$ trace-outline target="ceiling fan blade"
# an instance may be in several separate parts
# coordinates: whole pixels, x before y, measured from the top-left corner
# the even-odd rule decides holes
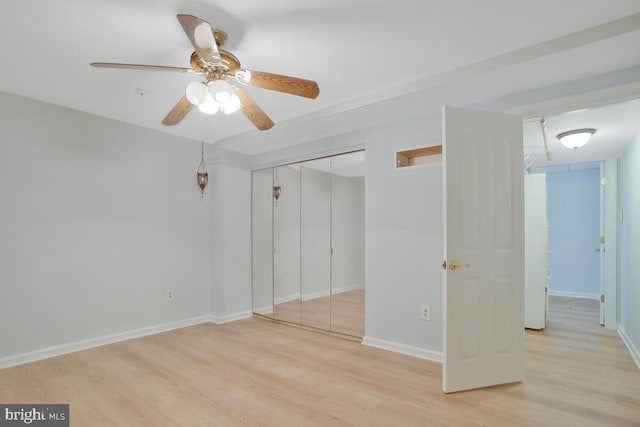
[[[145,65],[137,64],[115,63],[94,62],[89,65],[94,67],[103,68],[129,69],[140,70],[165,71],[173,72],[190,73],[195,73],[195,70],[190,68],[178,67],[167,66]]]
[[[177,17],[184,30],[200,59],[206,62],[220,62],[220,56],[213,32],[211,26],[206,22],[192,15],[178,14]]]
[[[179,123],[192,109],[193,105],[188,99],[185,94],[178,102],[162,121],[162,124],[169,126],[175,125]]]
[[[304,97],[314,99],[318,96],[319,92],[318,84],[314,81],[293,77],[251,70],[250,73],[251,77],[248,84],[252,86],[281,92]]]
[[[234,93],[240,98],[242,111],[249,120],[261,131],[271,129],[274,125],[274,123],[261,108],[260,108],[249,94],[240,88],[234,88]]]

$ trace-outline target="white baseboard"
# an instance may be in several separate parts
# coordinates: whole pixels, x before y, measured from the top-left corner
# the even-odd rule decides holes
[[[333,294],[338,294],[351,291],[354,290],[364,290],[364,286],[360,285],[352,285],[354,286],[349,286],[338,288],[333,288]]]
[[[331,291],[327,290],[316,292],[303,294],[301,300],[306,301],[331,295]],[[276,305],[284,303],[298,299],[300,299],[300,293],[296,293],[276,298],[274,302]],[[347,292],[352,290],[361,289],[365,288],[362,286],[356,285],[354,286],[350,286],[338,288],[333,288],[332,293],[337,294]]]
[[[253,314],[251,310],[245,311],[228,315],[222,316],[211,316],[211,322],[217,324],[221,324],[230,322],[244,319],[252,317]]]
[[[271,306],[267,306],[265,307],[257,308],[253,310],[253,312],[259,314],[264,315],[268,315],[273,313],[273,307]]]
[[[549,290],[549,296],[556,296],[569,297],[585,299],[600,300],[600,294],[583,293],[577,292],[561,291],[553,290]]]
[[[33,362],[74,352],[105,345],[136,338],[147,336],[204,323],[208,323],[221,324],[252,317],[252,311],[245,311],[223,316],[218,316],[208,315],[137,329],[74,342],[50,347],[26,353],[0,358],[0,369]]]
[[[364,337],[361,344],[365,345],[391,351],[408,355],[436,362],[442,363],[442,352],[438,352],[413,346],[379,339],[370,337]]]
[[[330,291],[328,290],[302,295],[302,301],[306,301],[318,298],[320,298],[347,292],[353,290],[360,289],[364,289],[363,287],[355,286],[346,286],[348,287],[334,288]]]
[[[127,340],[146,336],[203,323],[211,322],[212,320],[210,315],[198,317],[132,330],[74,342],[63,344],[29,352],[6,357],[0,359],[0,369],[32,362],[69,353]]]
[[[298,293],[294,293],[296,294],[285,295],[287,296],[279,297],[274,299],[274,304],[280,304],[299,299],[300,298],[300,294]]]
[[[628,349],[638,368],[640,369],[640,353],[631,340],[626,331],[621,325],[618,325],[618,333],[624,343]]]

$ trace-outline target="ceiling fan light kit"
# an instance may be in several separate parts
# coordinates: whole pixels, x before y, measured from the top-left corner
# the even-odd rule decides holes
[[[198,106],[203,104],[207,101],[208,95],[208,89],[205,83],[199,82],[192,82],[187,86],[186,91],[186,95],[188,99],[193,105]]]
[[[582,128],[563,132],[557,135],[557,137],[565,147],[576,149],[581,147],[585,145],[590,140],[592,136],[596,131],[596,129],[590,128]]]
[[[204,77],[205,82],[192,82],[187,87],[184,95],[162,121],[164,125],[170,126],[179,124],[195,105],[204,114],[216,114],[219,109],[226,114],[231,114],[241,109],[246,117],[260,130],[270,129],[274,124],[267,114],[257,105],[253,99],[241,86],[251,86],[313,99],[319,95],[319,87],[315,81],[257,71],[253,71],[241,68],[240,62],[233,54],[220,48],[227,41],[227,35],[224,31],[213,28],[205,21],[191,15],[178,14],[177,18],[195,50],[191,55],[190,62],[191,68],[117,63],[91,63],[95,67],[194,73]]]
[[[203,103],[199,105],[198,104],[198,109],[203,113],[210,115],[213,115],[217,113],[220,107],[219,106],[211,97],[207,97],[209,98]]]

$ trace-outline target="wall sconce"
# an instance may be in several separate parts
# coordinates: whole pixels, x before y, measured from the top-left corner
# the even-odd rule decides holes
[[[201,161],[197,170],[197,174],[196,175],[197,179],[197,183],[201,190],[201,198],[204,199],[204,191],[208,183],[208,175],[204,159],[204,141],[202,141],[201,152]]]
[[[278,176],[278,167],[274,168],[275,174],[274,172],[273,187],[273,196],[275,200],[276,206],[278,205],[278,200],[281,195],[281,191],[282,191]]]
[[[585,128],[581,129],[577,129],[564,132],[557,135],[557,137],[565,147],[575,149],[579,148],[583,146],[590,140],[592,136],[596,131],[596,129],[590,128]]]

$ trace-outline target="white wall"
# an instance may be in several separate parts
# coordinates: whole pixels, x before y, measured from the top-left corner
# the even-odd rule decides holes
[[[209,275],[209,199],[201,200],[195,181],[195,172],[200,159],[200,143],[7,94],[0,93],[0,336],[0,359],[46,348],[147,327],[208,315]],[[167,302],[166,291],[174,289],[176,299]]]
[[[631,145],[620,158],[619,177],[619,206],[622,217],[619,230],[619,331],[635,358],[636,362],[640,368],[640,309],[640,265],[638,261],[640,257],[640,132]]]
[[[253,311],[262,314],[272,313],[273,307],[273,262],[272,258],[273,248],[272,234],[273,230],[273,215],[272,206],[273,196],[272,169],[254,171],[252,175],[253,182],[252,189],[252,251]]]
[[[443,247],[443,221],[442,166],[438,165],[400,169],[395,169],[395,150],[441,144],[440,114],[426,118],[418,118],[372,131],[364,137],[367,157],[366,166],[366,335],[365,342],[390,347],[424,356],[437,358],[443,347],[443,291],[442,255]],[[419,318],[420,304],[431,304],[431,321],[424,321]]]
[[[250,316],[252,308],[251,269],[251,172],[224,164],[215,159],[212,169],[213,175],[210,179],[211,186],[211,263],[211,313],[215,321],[222,322]]]

